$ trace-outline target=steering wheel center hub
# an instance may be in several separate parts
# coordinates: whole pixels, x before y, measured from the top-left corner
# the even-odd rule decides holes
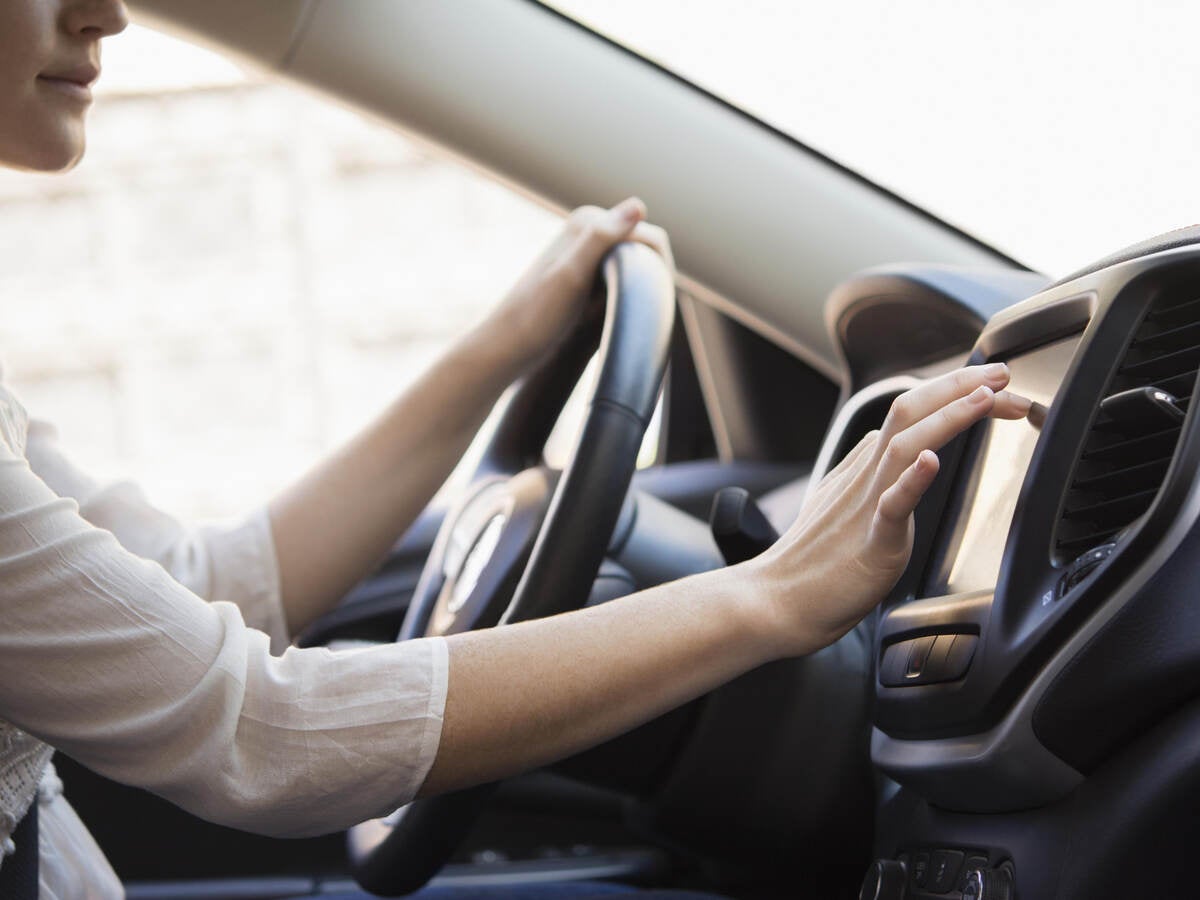
[[[482,484],[453,515],[454,519],[447,538],[440,571],[441,586],[426,631],[427,635],[444,635],[495,625],[510,601],[542,524],[557,478],[557,472],[541,467],[526,470],[510,477],[498,477]]]

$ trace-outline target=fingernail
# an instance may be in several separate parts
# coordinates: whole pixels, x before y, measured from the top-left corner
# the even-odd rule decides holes
[[[972,392],[969,398],[972,403],[980,403],[992,396],[993,392],[986,385],[982,385]]]
[[[998,378],[1007,375],[1009,370],[1006,363],[998,362],[987,365],[984,369],[984,374],[989,378]]]
[[[628,224],[633,224],[642,219],[644,215],[644,205],[640,199],[636,197],[631,197],[622,202],[617,208],[621,219]]]
[[[1028,412],[1031,408],[1033,404],[1029,398],[1016,394],[1005,392],[1006,397],[1015,405],[1017,409],[1023,413]]]

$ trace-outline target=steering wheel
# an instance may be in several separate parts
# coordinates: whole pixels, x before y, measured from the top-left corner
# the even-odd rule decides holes
[[[444,519],[397,639],[448,634],[551,615],[584,606],[604,557],[634,471],[639,449],[655,406],[668,359],[675,314],[674,288],[668,267],[655,251],[638,243],[622,243],[609,252],[601,268],[607,296],[603,315],[587,317],[552,358],[521,382],[500,421],[470,485]],[[419,889],[439,870],[464,837],[495,785],[487,785],[411,802],[387,820],[354,827],[348,835],[355,878],[364,889],[384,896],[399,896]],[[594,350],[601,365],[582,428],[560,474],[542,464],[542,448]]]

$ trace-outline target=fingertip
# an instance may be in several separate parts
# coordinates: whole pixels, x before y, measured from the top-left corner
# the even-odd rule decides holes
[[[646,218],[647,210],[645,203],[638,197],[634,196],[626,199],[613,208],[620,220],[631,228]]]
[[[1027,416],[1034,405],[1030,399],[1007,391],[1002,391],[997,394],[994,414],[1000,417],[1011,419],[1019,419]]]
[[[940,466],[940,460],[936,453],[930,449],[924,449],[918,456],[918,465],[921,470],[936,472]]]
[[[987,365],[983,367],[985,378],[990,382],[999,386],[1002,386],[1008,383],[1011,377],[1011,373],[1009,367],[1004,362],[995,362]]]
[[[969,398],[970,402],[981,405],[994,400],[995,394],[989,386],[985,385],[980,385],[970,394]]]
[[[1047,406],[1036,402],[1032,402],[1030,408],[1026,414],[1027,419],[1033,427],[1040,430],[1044,424],[1049,410]]]

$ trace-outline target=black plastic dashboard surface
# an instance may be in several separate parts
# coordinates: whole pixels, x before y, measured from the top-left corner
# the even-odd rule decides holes
[[[923,521],[938,523],[924,536],[920,508],[913,569],[920,569],[884,605],[876,635],[877,661],[890,644],[947,632],[974,636],[979,647],[963,680],[896,688],[878,685],[872,760],[884,775],[876,822],[876,855],[913,864],[925,853],[927,882],[938,852],[986,853],[989,865],[1014,865],[1016,895],[1024,900],[1123,900],[1134,897],[1196,896],[1194,845],[1200,806],[1200,602],[1200,418],[1194,415],[1200,370],[1200,245],[1200,229],[1189,229],[1121,252],[992,319],[971,356],[973,361],[1008,358],[1084,330],[1029,460],[995,578],[989,560],[973,580],[957,581],[946,574],[963,549],[956,510],[975,497],[989,426],[982,426],[943,457],[942,489],[929,494]],[[1151,399],[1174,409],[1174,426],[1145,406],[1130,418],[1111,400],[1130,391],[1166,394]],[[1097,558],[1081,577],[1065,578],[1089,552]]]
[[[955,553],[980,552],[980,546],[962,546],[962,529],[951,527],[934,542],[928,586],[947,591],[936,603],[910,604],[911,596],[894,598],[881,623],[878,660],[889,643],[937,633],[975,633],[981,638],[968,675],[961,681],[904,688],[877,686],[876,727],[899,739],[930,739],[979,734],[995,726],[1050,659],[1150,553],[1177,517],[1192,476],[1181,456],[1191,459],[1196,423],[1188,416],[1175,463],[1149,511],[1119,537],[1118,548],[1081,586],[1062,596],[1059,587],[1066,561],[1057,558],[1052,548],[1066,485],[1071,483],[1078,454],[1094,421],[1097,403],[1114,376],[1133,334],[1151,304],[1174,296],[1185,302],[1189,291],[1200,297],[1200,253],[1176,250],[1153,261],[1139,260],[1091,274],[1018,305],[992,322],[972,354],[973,363],[1006,358],[1018,363],[1021,353],[1057,340],[1068,357],[1071,344],[1063,336],[1086,326],[1033,452],[1015,507],[994,591],[988,594],[993,548],[985,546],[976,577],[955,580],[955,571],[969,572],[973,564]],[[986,423],[971,435],[956,469],[942,472],[954,484],[937,517],[958,521],[954,504],[978,491],[978,479],[986,473]],[[982,589],[954,595],[954,588]]]

